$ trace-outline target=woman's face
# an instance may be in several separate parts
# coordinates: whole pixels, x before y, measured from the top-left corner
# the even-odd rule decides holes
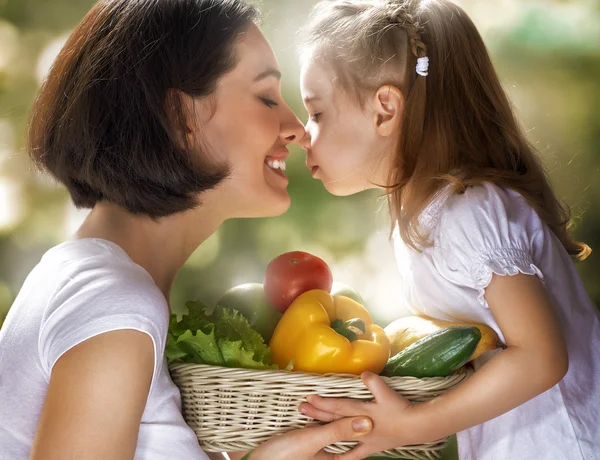
[[[282,214],[289,208],[290,198],[287,192],[288,179],[285,174],[285,160],[289,153],[286,146],[299,141],[305,134],[302,124],[284,101],[281,94],[281,76],[278,65],[271,47],[257,26],[251,25],[235,45],[237,64],[235,68],[221,78],[214,93],[208,98],[195,102],[197,141],[221,161],[226,160],[230,168],[230,175],[219,187],[219,193],[224,193],[222,203],[226,208],[227,217],[264,217]]]
[[[387,180],[385,169],[381,163],[380,140],[374,128],[376,114],[367,106],[363,109],[335,84],[335,75],[331,69],[320,61],[314,59],[309,53],[304,60],[301,75],[301,93],[309,117],[306,126],[306,135],[300,143],[307,151],[306,164],[311,171],[314,178],[321,180],[328,191],[334,195],[347,196],[382,184]]]

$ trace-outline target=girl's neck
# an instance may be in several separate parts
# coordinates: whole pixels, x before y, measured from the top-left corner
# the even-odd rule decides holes
[[[179,271],[185,262],[200,244],[213,234],[225,219],[219,218],[219,214],[202,206],[190,211],[163,218],[155,221],[146,216],[135,215],[112,203],[103,202],[96,205],[76,233],[74,238],[100,238],[113,242],[122,248],[134,262],[147,271],[168,301],[173,283]]]

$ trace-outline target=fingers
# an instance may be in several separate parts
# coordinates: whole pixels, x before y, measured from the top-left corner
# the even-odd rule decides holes
[[[357,439],[373,430],[373,423],[371,419],[367,417],[354,417],[352,418],[343,418],[322,426],[307,428],[301,431],[305,440],[313,446],[322,448],[340,441],[349,441]]]
[[[375,398],[376,401],[379,402],[385,401],[392,398],[397,399],[399,398],[404,399],[395,391],[389,387],[381,377],[373,373],[369,372],[363,372],[361,375],[361,379]],[[410,403],[406,399],[407,404]]]
[[[338,415],[339,416],[349,417],[363,415],[368,415],[368,403],[348,399],[336,398],[325,398],[315,395],[311,395],[307,397],[307,402],[316,409],[320,411]]]
[[[373,428],[373,421],[367,417],[353,417],[340,419],[326,425],[317,426],[308,428],[298,429],[273,438],[262,444],[253,451],[250,458],[254,460],[288,459],[292,458],[303,459],[337,458],[327,456],[322,450],[327,446],[342,441],[352,441],[370,432]]]
[[[306,403],[302,403],[299,407],[299,411],[303,414],[314,419],[325,422],[331,422],[342,418],[342,416],[318,409],[310,404]]]
[[[338,454],[335,458],[335,460],[361,460],[366,458],[375,452],[370,448],[368,444],[359,443],[355,448],[341,455]]]

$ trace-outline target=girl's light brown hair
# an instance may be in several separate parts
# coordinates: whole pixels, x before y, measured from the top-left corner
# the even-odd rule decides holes
[[[387,186],[392,225],[398,224],[401,238],[418,251],[431,243],[418,227],[419,216],[438,191],[446,184],[451,183],[458,194],[468,186],[489,182],[515,190],[525,198],[559,239],[570,255],[582,261],[592,252],[587,245],[573,240],[569,234],[570,212],[558,199],[552,189],[541,163],[517,122],[482,39],[473,23],[462,9],[448,0],[399,0],[377,1],[355,0],[321,1],[315,8],[306,31],[306,46],[316,59],[321,59],[332,66],[343,89],[363,105],[369,92],[387,84],[395,85],[402,91],[406,100],[399,141]],[[430,57],[429,76],[418,76],[415,69],[418,57]]]

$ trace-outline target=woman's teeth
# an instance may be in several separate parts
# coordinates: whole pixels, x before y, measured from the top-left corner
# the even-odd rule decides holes
[[[269,167],[273,169],[279,169],[283,171],[287,170],[286,169],[286,165],[285,160],[269,160],[266,162]]]

